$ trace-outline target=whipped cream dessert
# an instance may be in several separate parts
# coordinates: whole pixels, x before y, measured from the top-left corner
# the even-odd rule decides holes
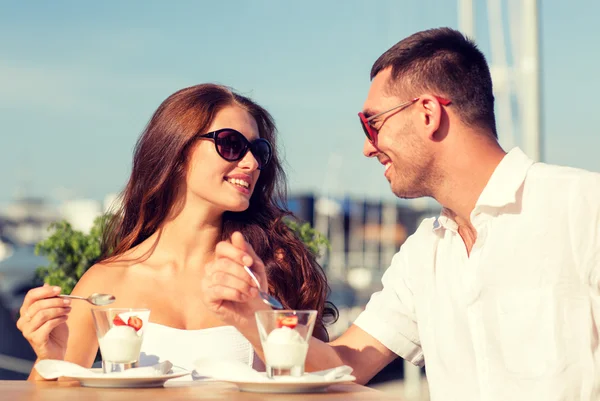
[[[277,328],[270,332],[263,344],[263,349],[268,366],[278,368],[290,368],[304,365],[308,349],[308,344],[301,336],[298,332],[291,328],[285,326]]]
[[[127,325],[122,325],[118,326],[113,326],[103,337],[99,339],[99,346],[103,360],[115,363],[132,363],[137,361],[139,357],[143,338],[137,332],[135,328]]]

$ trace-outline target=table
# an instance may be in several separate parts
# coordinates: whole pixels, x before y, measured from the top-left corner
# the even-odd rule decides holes
[[[327,401],[361,401],[398,400],[398,398],[376,390],[356,384],[342,384],[329,386],[327,392],[321,393],[297,394],[275,394],[240,392],[235,385],[221,382],[205,382],[181,381],[167,382],[164,388],[134,389],[113,389],[80,387],[78,381],[29,382],[25,381],[0,381],[0,401],[53,401],[74,400],[97,401],[126,401],[139,399],[151,401],[157,399],[163,401],[216,400],[251,401],[263,401],[295,400],[310,401],[314,400]]]

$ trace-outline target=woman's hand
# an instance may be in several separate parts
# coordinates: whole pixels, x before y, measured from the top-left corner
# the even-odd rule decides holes
[[[57,297],[60,292],[60,287],[54,287],[46,285],[32,289],[26,294],[23,304],[20,309],[20,317],[17,322],[17,326],[31,345],[39,360],[46,359],[53,359],[64,360],[69,332],[66,322],[68,314],[71,310],[70,300]]]
[[[244,239],[241,233],[235,231],[231,238],[231,242],[223,241],[217,244],[215,251],[215,259],[206,265],[206,272],[202,284],[203,300],[209,309],[226,323],[234,326],[242,331],[249,328],[255,328],[254,311],[270,308],[260,298],[255,282],[245,270],[244,265],[249,267],[254,273],[263,289],[267,290],[268,286],[264,264],[251,247]]]

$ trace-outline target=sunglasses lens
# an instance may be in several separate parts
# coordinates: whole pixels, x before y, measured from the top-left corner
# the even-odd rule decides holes
[[[362,124],[363,130],[367,138],[371,141],[373,141],[373,139],[370,134],[368,127],[363,123]]]
[[[225,130],[220,132],[215,140],[219,154],[226,160],[231,161],[236,161],[242,159],[245,155],[249,146],[253,155],[257,161],[259,170],[265,167],[269,162],[271,158],[271,147],[268,141],[264,139],[259,139],[254,141],[250,144],[246,138],[239,132],[231,130]]]
[[[247,142],[243,135],[234,131],[223,131],[219,133],[217,138],[215,138],[215,142],[218,148],[219,153],[225,160],[232,161],[238,160],[244,155],[247,150]]]
[[[359,114],[360,122],[361,122],[361,126],[365,134],[369,141],[373,142],[374,138],[373,139],[372,133],[368,124],[369,123],[365,121],[365,117],[363,115]]]
[[[271,156],[271,148],[269,142],[263,139],[258,140],[253,142],[251,146],[251,150],[259,165],[257,169],[262,169],[269,163]]]

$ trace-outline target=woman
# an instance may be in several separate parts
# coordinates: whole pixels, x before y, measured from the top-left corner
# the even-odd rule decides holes
[[[154,114],[136,146],[131,176],[123,194],[122,208],[109,225],[104,243],[104,259],[86,272],[73,291],[74,295],[86,296],[96,292],[116,295],[116,302],[110,307],[149,308],[151,313],[142,348],[141,364],[169,359],[175,365],[191,369],[194,360],[201,357],[232,358],[260,367],[251,345],[233,326],[227,326],[208,310],[201,296],[203,278],[219,267],[221,261],[234,254],[254,270],[261,272],[261,287],[266,288],[289,309],[316,309],[320,315],[313,335],[321,339],[328,338],[322,319],[336,310],[326,306],[327,282],[324,274],[314,257],[281,219],[289,213],[281,205],[285,198],[285,178],[275,146],[276,125],[267,111],[249,99],[221,86],[206,84],[180,90],[165,100]],[[89,368],[93,363],[99,347],[88,303],[58,299],[58,291],[48,285],[31,290],[25,298],[17,325],[31,344],[39,359],[64,359]],[[256,308],[264,308],[254,285],[250,291],[239,291],[235,296],[242,302],[249,302]],[[232,276],[222,273],[216,276],[234,293],[239,285]],[[34,370],[29,379],[41,379]],[[244,280],[253,285],[248,275]]]

